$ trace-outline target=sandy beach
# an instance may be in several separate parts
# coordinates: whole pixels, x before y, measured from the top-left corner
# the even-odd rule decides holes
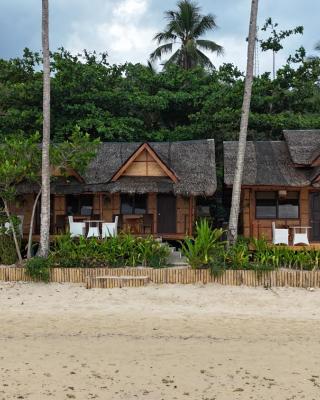
[[[303,289],[272,289],[236,287],[176,285],[152,286],[141,288],[87,290],[78,285],[60,284],[0,283],[0,400],[19,399],[39,400],[46,399],[138,399],[155,400],[190,399],[213,400],[248,399],[319,400],[320,394],[320,290],[310,291]]]

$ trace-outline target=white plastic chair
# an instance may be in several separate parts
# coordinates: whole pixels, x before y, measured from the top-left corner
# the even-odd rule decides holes
[[[293,245],[303,244],[308,245],[310,244],[308,238],[308,228],[306,227],[293,227],[294,232],[293,241]],[[297,228],[299,230],[304,230],[304,232],[297,232]]]
[[[70,232],[71,237],[74,237],[83,236],[85,231],[85,223],[83,222],[74,222],[73,217],[74,216],[68,216]]]
[[[287,229],[280,229],[276,228],[275,223],[276,222],[272,222],[272,235],[273,235],[272,239],[272,243],[276,245],[277,244],[282,244],[289,245],[289,230]]]
[[[116,220],[112,223],[103,223],[102,226],[102,238],[104,239],[108,237],[113,237],[117,236],[118,220],[118,216],[116,216],[115,219]]]

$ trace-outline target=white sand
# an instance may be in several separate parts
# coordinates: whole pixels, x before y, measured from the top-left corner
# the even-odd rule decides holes
[[[270,290],[238,287],[175,285],[151,286],[144,288],[87,290],[80,286],[63,284],[12,284],[0,283],[0,400],[19,399],[94,399],[113,400],[122,399],[171,400],[175,399],[218,400],[248,399],[319,400],[320,396],[320,292],[301,289],[284,289]]]

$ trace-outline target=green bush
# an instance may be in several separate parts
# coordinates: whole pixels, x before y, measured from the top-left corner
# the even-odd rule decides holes
[[[87,239],[83,237],[75,238],[71,238],[70,235],[64,235],[57,238],[50,254],[50,258],[53,264],[62,267],[134,267],[139,265],[157,268],[165,266],[169,255],[169,250],[166,245],[162,245],[151,236],[146,238],[137,238],[129,234],[122,234],[102,241],[95,238]]]
[[[10,265],[16,263],[17,259],[16,249],[15,246],[13,238],[11,234],[0,233],[0,264]]]
[[[242,238],[239,238],[236,243],[225,251],[225,262],[227,266],[232,269],[237,269],[241,270],[246,269],[251,269],[250,259],[251,261],[251,253],[248,245],[248,241]]]
[[[183,243],[181,241],[182,250],[183,254],[187,259],[192,268],[208,268],[214,264],[221,264],[224,257],[224,252],[225,242],[221,240],[224,231],[221,229],[212,229],[207,220],[201,220],[196,223],[195,239],[186,237]]]
[[[30,259],[29,259],[26,264],[26,274],[33,278],[33,279],[42,281],[47,282],[49,282],[50,278],[50,260],[45,258],[39,257],[35,257]]]

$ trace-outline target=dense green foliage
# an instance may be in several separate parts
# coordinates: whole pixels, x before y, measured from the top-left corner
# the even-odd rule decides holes
[[[52,55],[52,136],[54,141],[61,140],[69,135],[77,125],[93,137],[98,137],[102,140],[176,140],[210,138],[215,138],[219,147],[223,140],[235,139],[238,133],[243,89],[243,74],[231,64],[226,64],[216,70],[206,71],[201,68],[197,68],[187,71],[177,66],[171,66],[161,73],[155,73],[152,69],[139,64],[109,65],[105,55],[89,54],[85,52],[83,56],[73,56],[63,49]],[[313,59],[308,61],[291,62],[279,69],[275,81],[267,73],[255,79],[253,88],[252,111],[249,123],[249,139],[280,139],[283,129],[304,128],[320,128],[320,92],[319,88],[320,60]],[[22,59],[0,60],[0,140],[9,133],[16,133],[22,131],[30,135],[37,130],[41,131],[42,115],[42,74],[39,70],[39,56],[26,50]]]
[[[181,244],[182,251],[192,268],[207,268],[216,263],[223,258],[224,248],[225,242],[221,241],[221,238],[224,232],[222,229],[211,229],[207,220],[203,219],[196,223],[195,239],[186,237],[184,241]]]
[[[127,234],[121,234],[116,237],[112,237],[103,241],[93,238],[89,240],[83,237],[73,239],[68,235],[64,235],[57,238],[49,257],[54,266],[67,267],[126,267],[145,266],[157,268],[165,266],[169,253],[168,247],[157,242],[152,237],[144,238],[137,238]]]
[[[0,233],[0,264],[7,265],[11,265],[17,262],[17,256],[15,246],[12,235],[10,234]]]
[[[49,282],[50,278],[50,262],[51,261],[46,258],[40,257],[35,257],[33,258],[28,260],[25,267],[26,269],[26,274],[28,275],[32,278],[36,280],[47,282]]]
[[[266,240],[260,239],[251,239],[239,238],[235,245],[227,249],[226,244],[222,239],[224,232],[220,229],[211,229],[205,220],[197,224],[195,239],[187,238],[182,245],[183,254],[187,257],[188,261],[193,268],[210,268],[213,274],[226,269],[241,270],[249,269],[259,271],[272,270],[280,268],[298,269],[305,270],[315,270],[320,268],[320,251],[313,249],[296,250],[285,246],[270,246]]]

